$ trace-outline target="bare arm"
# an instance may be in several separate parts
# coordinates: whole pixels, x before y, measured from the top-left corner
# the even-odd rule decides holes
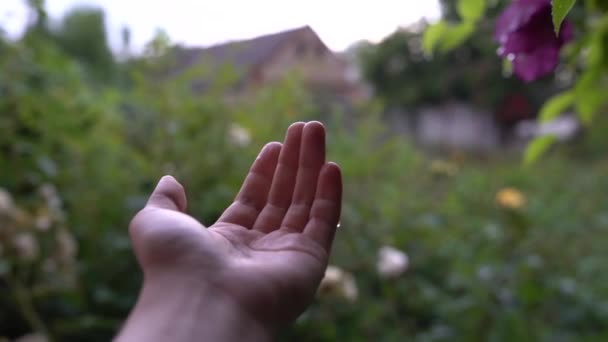
[[[133,218],[129,229],[136,256],[144,274],[144,283],[136,305],[116,340],[121,342],[142,341],[269,341],[279,327],[290,323],[310,305],[325,270],[340,213],[342,184],[339,166],[325,160],[325,129],[319,122],[300,123],[290,125],[283,143],[270,143],[263,148],[251,167],[236,198],[215,224],[207,228],[186,213],[187,202],[184,188],[171,176],[163,177],[152,194],[146,206]]]

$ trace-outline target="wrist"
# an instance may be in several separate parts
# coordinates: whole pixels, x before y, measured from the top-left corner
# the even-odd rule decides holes
[[[271,323],[262,321],[240,306],[233,298],[210,285],[177,277],[169,277],[169,279],[150,279],[145,281],[136,304],[120,334],[116,340],[120,342],[129,341],[271,341],[274,330]]]

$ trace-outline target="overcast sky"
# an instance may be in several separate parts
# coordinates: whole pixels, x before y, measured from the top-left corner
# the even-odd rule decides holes
[[[198,0],[46,0],[47,8],[51,17],[59,17],[70,7],[80,4],[92,4],[100,6],[106,10],[108,27],[111,44],[117,48],[120,44],[120,29],[125,25],[130,26],[132,33],[132,43],[135,48],[141,48],[153,35],[157,28],[165,29],[173,41],[188,45],[205,46],[229,40],[243,39],[309,24],[330,48],[337,51],[342,50],[354,42],[363,39],[377,41],[394,31],[397,27],[407,25],[424,17],[431,19],[439,17],[439,8],[436,0],[318,0],[297,1],[277,0],[218,0],[214,1]],[[26,20],[27,14],[23,4],[24,0],[0,0],[0,21],[11,36],[18,36]]]

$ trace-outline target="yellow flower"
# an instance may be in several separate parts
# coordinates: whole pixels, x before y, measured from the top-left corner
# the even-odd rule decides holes
[[[432,173],[439,176],[453,176],[457,173],[458,169],[456,165],[447,161],[441,160],[433,160],[430,165],[430,169],[431,173]]]
[[[496,195],[496,201],[498,205],[504,208],[509,209],[519,209],[525,205],[526,199],[524,195],[518,190],[514,188],[502,188]]]

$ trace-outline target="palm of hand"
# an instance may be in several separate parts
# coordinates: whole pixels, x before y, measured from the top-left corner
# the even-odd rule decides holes
[[[137,256],[147,278],[166,277],[179,281],[202,283],[233,299],[252,314],[264,320],[277,321],[290,320],[302,312],[313,296],[325,269],[336,225],[339,219],[341,196],[341,178],[339,168],[334,164],[325,162],[324,128],[319,123],[313,122],[308,124],[296,123],[289,128],[284,144],[271,143],[264,148],[252,166],[236,199],[215,224],[206,229],[197,220],[185,214],[186,200],[184,190],[172,177],[163,178],[152,195],[147,206],[132,221],[130,229]]]

